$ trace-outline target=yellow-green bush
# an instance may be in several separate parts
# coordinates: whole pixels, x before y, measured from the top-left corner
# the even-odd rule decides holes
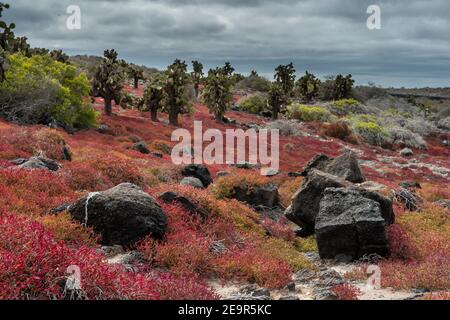
[[[369,115],[359,115],[347,118],[347,122],[349,122],[353,130],[368,143],[374,145],[385,145],[389,140],[389,135],[387,131],[379,124],[375,116]]]
[[[295,246],[285,240],[273,238],[266,238],[261,247],[274,257],[287,262],[294,271],[298,271],[304,269],[311,270],[316,269],[312,262],[305,258],[303,254],[298,251]]]
[[[298,104],[293,104],[287,107],[287,115],[290,119],[294,119],[306,122],[318,121],[322,122],[329,121],[332,117],[331,113],[327,110],[321,107],[315,106],[309,106]]]
[[[357,100],[353,99],[340,99],[342,100],[338,100],[334,101],[334,105],[339,108],[344,108],[350,106],[355,106],[359,104],[359,102]]]
[[[254,95],[244,99],[240,104],[240,107],[246,111],[251,113],[258,114],[264,111],[268,108],[267,105],[267,99],[264,97],[260,95]]]

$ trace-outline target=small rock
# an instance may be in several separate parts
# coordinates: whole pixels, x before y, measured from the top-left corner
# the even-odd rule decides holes
[[[417,211],[422,203],[423,203],[423,200],[413,191],[415,190],[410,190],[403,188],[398,189],[400,190],[395,191],[395,197],[399,202],[404,204],[406,208],[410,211]]]
[[[293,281],[292,283],[288,284],[286,287],[287,290],[291,292],[295,292],[296,290],[296,285]]]
[[[310,281],[316,277],[316,273],[312,271],[304,269],[298,272],[294,275],[294,278],[297,283],[305,283]],[[320,260],[320,257],[319,258]]]
[[[205,187],[201,181],[200,179],[193,177],[186,177],[179,183],[184,186],[190,186],[199,189],[204,189]]]
[[[102,246],[99,251],[104,254],[107,258],[111,258],[115,256],[120,255],[125,253],[125,251],[123,247],[119,245],[116,245],[112,246]]]
[[[65,203],[51,210],[50,213],[56,215],[63,212],[67,211],[70,207],[71,204]]]
[[[168,204],[178,203],[179,204],[188,212],[195,215],[199,215],[202,219],[206,219],[208,216],[208,212],[196,204],[185,197],[181,196],[174,192],[168,191],[170,192],[166,192],[159,197],[159,199]]]
[[[414,181],[404,181],[400,183],[399,182],[399,186],[406,189],[421,189],[421,186],[418,182]]]
[[[152,157],[157,158],[163,159],[161,158],[163,158],[163,154],[158,152],[153,152],[151,153]]]
[[[249,187],[237,186],[233,188],[233,192],[231,198],[235,199],[241,202],[244,202],[250,205],[255,207],[262,206],[268,208],[274,208],[278,206],[279,202],[279,198],[278,187],[273,184],[268,184],[263,186],[257,187]]]
[[[299,301],[300,299],[299,297],[295,296],[284,296],[279,299],[281,301]]]
[[[304,176],[303,172],[289,172],[288,175],[288,177],[295,178]]]
[[[225,171],[221,171],[217,173],[217,176],[220,177],[225,177],[230,175],[230,173]]]
[[[57,171],[62,167],[60,164],[53,160],[47,158],[41,157],[32,157],[25,162],[19,165],[18,168],[23,169],[44,169],[52,171]]]
[[[63,148],[63,156],[64,160],[68,161],[72,161],[72,153],[70,149],[66,144]]]
[[[270,298],[271,294],[269,290],[264,288],[261,288],[255,285],[250,285],[243,288],[242,288],[240,292],[244,294],[249,295],[253,297],[259,297],[266,298],[266,297]]]
[[[100,125],[97,130],[99,133],[103,134],[107,134],[109,130],[109,127],[107,125],[103,124],[104,125]]]
[[[313,292],[316,300],[324,301],[331,300],[337,300],[337,298],[336,296],[330,289],[317,287],[318,288],[314,288]]]
[[[24,158],[20,158],[12,160],[10,162],[15,165],[20,165],[28,161],[28,159]]]
[[[270,169],[270,168],[268,169],[263,169],[263,173],[262,174],[267,177],[273,177],[278,175],[279,174],[279,170],[274,169]]]
[[[143,154],[150,154],[150,149],[149,151],[148,147],[146,143],[142,141],[138,142],[133,145],[133,150],[137,151]]]
[[[183,168],[182,173],[183,177],[192,177],[196,178],[200,180],[204,188],[206,188],[213,183],[213,180],[209,171],[205,166],[193,164],[194,165],[189,165]]]
[[[227,251],[227,248],[223,242],[224,241],[215,241],[210,245],[209,250],[209,251],[215,254],[222,254]]]
[[[400,151],[400,155],[403,157],[410,157],[414,155],[414,153],[412,149],[408,148],[404,148],[404,149]]]
[[[442,199],[444,200],[440,200],[434,203],[437,205],[447,209],[450,210],[450,199]]]
[[[137,271],[135,267],[136,264],[140,263],[144,263],[145,261],[143,254],[139,252],[135,251],[131,251],[126,253],[120,254],[110,258],[106,261],[110,264],[115,265],[120,265],[124,267],[127,271],[131,272],[135,272]]]
[[[261,164],[252,164],[248,162],[243,162],[245,163],[234,164],[233,166],[239,169],[251,170],[254,169],[259,169],[261,168]]]

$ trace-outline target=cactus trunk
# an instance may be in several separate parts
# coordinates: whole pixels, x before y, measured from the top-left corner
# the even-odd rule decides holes
[[[104,101],[105,99],[105,113],[107,116],[111,116],[112,114],[112,100],[108,98],[107,100],[105,97]]]

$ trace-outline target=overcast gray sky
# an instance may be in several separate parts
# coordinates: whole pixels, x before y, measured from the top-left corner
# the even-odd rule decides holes
[[[188,60],[198,59],[204,62],[206,67],[212,67],[230,60],[241,73],[247,73],[254,69],[269,77],[277,65],[293,61],[299,74],[307,69],[321,76],[340,73],[352,73],[359,83],[374,82],[381,85],[414,87],[433,86],[450,86],[450,1],[445,0],[207,0],[9,0],[12,7],[3,17],[17,24],[16,34],[27,36],[33,46],[63,49],[70,54],[90,54],[101,55],[105,48],[117,48],[121,57],[133,62],[163,69],[176,58]],[[382,12],[382,30],[369,30],[365,24],[369,15],[365,12],[370,4],[380,5]],[[81,8],[82,18],[81,30],[67,30],[66,25],[67,15],[66,10],[69,5],[77,5]]]

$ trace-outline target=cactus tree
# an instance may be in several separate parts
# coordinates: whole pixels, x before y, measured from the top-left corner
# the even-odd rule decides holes
[[[102,97],[105,102],[105,113],[108,115],[112,115],[112,100],[119,101],[122,94],[124,79],[121,63],[118,59],[118,53],[113,49],[105,51],[103,60],[97,68],[94,75],[93,84],[93,90],[96,95]]]
[[[166,72],[166,77],[164,91],[163,108],[169,113],[169,121],[171,125],[178,126],[178,120],[179,114],[187,113],[190,109],[190,105],[187,93],[186,86],[189,81],[189,76],[187,72],[187,64],[183,61],[176,59],[173,64],[169,66]]]
[[[54,51],[50,52],[50,56],[55,60],[62,63],[68,64],[69,62],[69,56],[66,54],[61,50],[52,50]]]
[[[276,71],[274,78],[282,90],[284,95],[288,98],[292,96],[293,91],[295,84],[295,77],[296,79],[295,73],[296,71],[293,65],[293,63],[291,63],[287,65],[281,65],[277,67],[275,71]]]
[[[196,98],[198,98],[199,94],[199,88],[204,74],[203,71],[203,64],[198,61],[192,61],[193,67],[193,71],[191,74],[192,79],[194,83],[195,93]]]
[[[0,20],[0,82],[5,81],[5,74],[7,70],[9,65],[7,57],[7,53],[11,48],[12,41],[14,40],[14,33],[11,31],[16,27],[12,22],[9,26],[5,21]],[[0,18],[2,17],[2,13],[4,9],[9,9],[9,4],[5,4],[0,1]]]
[[[278,83],[274,82],[276,83],[272,83],[270,88],[269,93],[268,101],[272,111],[272,118],[273,120],[277,120],[282,107],[286,100],[283,91],[281,87]]]
[[[305,75],[298,80],[296,85],[297,87],[298,92],[303,99],[309,102],[318,96],[321,82],[312,74],[307,71],[306,71]]]
[[[142,69],[135,65],[131,65],[129,68],[128,72],[130,76],[133,80],[135,90],[136,89],[138,89],[140,80],[145,80],[144,74]]]
[[[203,99],[210,111],[215,116],[216,122],[221,123],[223,122],[225,113],[230,107],[233,101],[232,88],[233,84],[232,73],[229,64],[222,68],[211,69],[208,74],[208,76],[205,81],[205,87],[203,91]]]
[[[355,82],[352,78],[352,75],[350,74],[346,76],[340,74],[336,77],[334,85],[334,99],[337,100],[348,98],[350,98],[352,94],[353,86]]]
[[[162,109],[162,102],[164,94],[164,80],[163,75],[156,74],[152,76],[152,77],[147,84],[146,88],[144,92],[144,104],[149,111],[151,116],[151,121],[158,122],[157,112]]]

